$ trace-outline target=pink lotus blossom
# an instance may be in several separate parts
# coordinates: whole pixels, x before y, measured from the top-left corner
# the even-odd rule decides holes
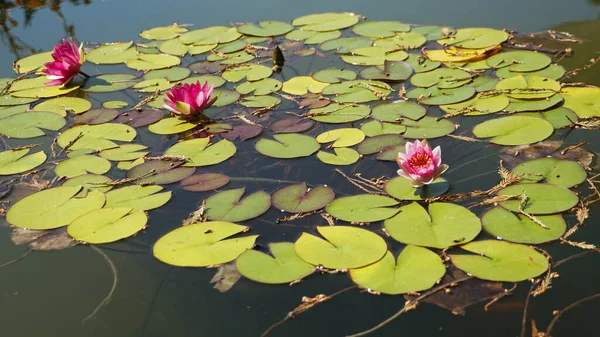
[[[432,183],[438,177],[448,169],[448,165],[441,163],[441,150],[439,146],[432,150],[426,140],[420,141],[416,139],[414,143],[406,142],[406,153],[398,153],[396,161],[400,167],[397,174],[410,180],[413,187],[418,187]]]
[[[206,82],[202,86],[199,81],[195,84],[185,84],[181,86],[173,88],[166,92],[167,98],[164,99],[164,107],[182,119],[195,119],[201,117],[202,111],[210,107],[215,102],[218,97],[211,98],[214,88]]]
[[[71,82],[74,77],[80,72],[80,68],[85,59],[85,54],[82,43],[78,48],[75,41],[71,38],[69,43],[66,39],[62,39],[62,43],[54,47],[54,51],[51,55],[54,60],[53,62],[44,63],[45,68],[42,70],[50,81],[44,84],[48,86],[61,85],[65,85]]]

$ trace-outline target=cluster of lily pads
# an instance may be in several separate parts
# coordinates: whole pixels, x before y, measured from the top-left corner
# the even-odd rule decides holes
[[[9,207],[5,219],[14,227],[40,231],[63,228],[76,242],[103,244],[125,239],[146,228],[149,211],[165,205],[173,195],[161,185],[176,184],[191,192],[216,191],[202,200],[190,221],[160,238],[152,250],[157,259],[175,266],[207,267],[235,261],[241,275],[262,283],[291,283],[323,269],[346,270],[357,285],[377,293],[402,294],[429,289],[445,275],[447,262],[439,254],[456,245],[462,248],[449,250],[449,260],[455,267],[483,280],[516,282],[536,277],[548,270],[548,258],[531,246],[559,239],[569,227],[562,216],[581,201],[572,189],[586,180],[585,163],[549,157],[526,161],[512,167],[508,174],[518,179],[484,197],[503,197],[480,216],[460,204],[434,200],[448,192],[451,183],[440,177],[428,186],[413,187],[408,179],[395,175],[394,161],[408,139],[435,139],[460,131],[463,138],[506,146],[528,145],[543,141],[582,118],[600,117],[600,89],[595,87],[562,87],[560,81],[566,71],[543,52],[508,49],[502,44],[517,37],[498,29],[415,26],[393,21],[367,21],[352,13],[328,13],[303,16],[290,22],[266,21],[193,30],[177,24],[141,31],[142,41],[88,45],[85,66],[101,73],[60,86],[46,86],[47,79],[41,72],[44,63],[52,60],[50,51],[15,61],[16,79],[0,79],[0,135],[16,140],[58,134],[53,145],[35,153],[34,146],[21,146],[0,152],[0,176],[14,176],[41,169],[57,185],[26,196]],[[254,143],[256,155],[285,160],[314,156],[323,163],[342,168],[367,160],[389,166],[389,178],[379,192],[337,197],[328,185],[290,184],[270,193],[260,190],[246,196],[245,188],[225,189],[229,178],[208,168],[234,157],[239,144],[260,136]],[[303,232],[295,242],[272,242],[269,253],[253,249],[259,236],[246,234],[253,229],[240,223],[261,216],[272,207],[298,217],[320,212],[331,220],[331,226],[317,226],[317,233]],[[214,86],[219,99],[204,113],[211,121],[193,122],[175,117],[162,107],[166,89],[199,82]],[[284,79],[287,66],[306,58],[332,58],[336,66]],[[140,128],[162,137],[179,137],[177,142],[158,155],[137,141]],[[273,70],[272,55],[277,44],[287,60],[282,73]],[[451,120],[486,115],[473,129],[461,128]],[[122,100],[104,100],[104,92],[138,96],[135,107]],[[390,241],[378,233],[380,229],[404,247],[396,257],[389,249]],[[482,229],[499,239],[476,240]],[[314,134],[316,124],[325,125],[326,131]]]

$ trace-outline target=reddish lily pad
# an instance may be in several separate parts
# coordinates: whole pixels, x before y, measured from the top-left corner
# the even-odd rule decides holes
[[[206,218],[215,221],[220,221],[239,222],[251,219],[259,216],[266,212],[271,207],[270,195],[264,191],[258,191],[241,199],[245,192],[245,187],[228,190],[217,193],[205,199],[206,214]]]
[[[73,121],[74,124],[86,124],[90,125],[99,124],[103,124],[111,121],[115,119],[119,115],[119,111],[115,109],[107,109],[101,108],[103,109],[93,109],[86,112],[80,115],[74,116]]]
[[[169,184],[180,181],[192,175],[195,171],[195,167],[182,167],[183,161],[150,160],[145,162],[130,169],[126,174],[126,178],[132,178],[145,177],[140,179],[136,180],[136,184],[151,184],[151,183],[160,185]]]
[[[206,191],[215,190],[229,183],[229,177],[224,175],[220,173],[202,173],[193,175],[186,178],[181,181],[181,185],[185,190],[193,192],[202,192]]]
[[[314,125],[314,121],[310,119],[305,119],[293,117],[289,118],[279,119],[273,122],[270,126],[271,131],[278,133],[299,133],[305,131],[309,129]]]
[[[222,132],[218,135],[230,141],[234,141],[238,138],[242,141],[258,136],[262,133],[262,129],[260,126],[247,124],[243,124],[239,125],[234,125],[232,130]]]
[[[315,211],[324,207],[332,201],[335,197],[334,191],[325,185],[320,185],[309,190],[305,183],[287,186],[279,189],[272,194],[271,199],[272,205],[278,209],[293,213],[299,213]]]
[[[140,127],[146,126],[158,122],[164,116],[164,112],[160,110],[151,108],[146,108],[141,110],[132,110],[121,113],[114,121],[115,123],[119,123],[128,125],[135,128]]]

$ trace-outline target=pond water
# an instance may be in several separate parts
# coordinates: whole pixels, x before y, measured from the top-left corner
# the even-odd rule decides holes
[[[22,260],[0,269],[0,331],[3,336],[112,336],[116,337],[201,336],[258,336],[300,303],[301,297],[334,293],[353,284],[346,274],[314,275],[293,286],[260,284],[242,277],[228,292],[220,293],[209,283],[217,269],[171,267],[152,256],[152,247],[157,240],[181,224],[211,192],[190,193],[172,184],[173,197],[167,205],[151,212],[147,229],[134,237],[116,243],[96,246],[112,260],[117,272],[118,282],[109,302],[87,319],[111,290],[114,276],[111,267],[98,251],[83,245],[52,252],[33,252]],[[181,1],[74,1],[21,1],[35,8],[25,9],[15,2],[1,1],[4,8],[0,16],[0,77],[15,77],[11,62],[33,53],[48,50],[63,37],[71,35],[82,41],[107,42],[137,40],[142,30],[173,23],[194,24],[193,29],[236,22],[267,20],[290,21],[305,14],[350,11],[366,16],[370,20],[394,20],[417,24],[441,24],[457,27],[485,27],[530,32],[552,29],[571,32],[585,42],[573,45],[574,55],[559,62],[568,70],[583,66],[598,55],[600,36],[599,2],[590,0],[556,1],[483,1],[471,0],[449,1],[302,1],[292,2],[263,0]],[[485,311],[481,303],[467,309],[463,317],[431,304],[424,304],[372,334],[376,336],[520,336],[524,304],[529,284],[521,281],[513,294],[501,300]],[[277,181],[304,182],[310,186],[325,184],[334,187],[337,197],[362,193],[328,165],[312,158],[286,162],[258,155],[254,149],[254,140],[236,143],[237,152],[234,158],[209,169],[233,177],[227,188],[245,187],[247,191],[265,190],[270,193],[284,185]],[[269,336],[344,336],[370,328],[399,310],[406,300],[401,296],[372,296],[354,289],[317,306],[276,328]],[[443,177],[452,183],[452,194],[490,188],[497,183],[498,147],[487,143],[472,143],[445,137],[431,140],[433,146],[440,145],[449,170]],[[560,278],[553,280],[552,289],[531,301],[528,314],[543,332],[552,318],[552,311],[560,309],[581,298],[598,293],[598,256],[589,254],[559,267]],[[328,224],[321,216],[313,216],[279,224],[275,221],[283,214],[272,207],[265,215],[245,222],[260,239],[262,245],[277,241],[295,241],[303,230],[316,234],[315,227]],[[565,314],[553,330],[553,336],[596,336],[599,327],[594,315],[600,308],[600,301],[590,301]],[[283,81],[297,75],[344,64],[330,59],[311,56],[297,61],[277,76]],[[366,177],[395,176],[396,163],[375,161],[370,158],[344,171],[349,174],[361,173]],[[10,239],[11,229],[2,217],[0,231],[0,265],[26,253],[24,246],[15,246]],[[555,139],[563,139],[568,146],[587,140],[586,149],[600,153],[600,140],[597,131],[576,130],[572,132],[560,131]],[[590,206],[591,217],[574,240],[600,245],[600,229],[595,224],[600,210],[597,203]],[[140,128],[138,138],[156,154],[161,154],[176,142],[175,138],[158,136]],[[578,248],[556,243],[541,245],[557,260],[581,252]],[[95,108],[103,101],[117,99],[135,105],[141,98],[131,94],[109,93],[94,97],[92,103]],[[600,66],[595,66],[569,79],[600,86]],[[460,119],[463,128],[471,128],[486,118]],[[86,70],[92,76],[105,71],[91,63]],[[9,146],[16,147],[33,141],[9,139]],[[320,126],[309,132],[314,136],[332,127]],[[288,102],[276,111],[293,111],[295,106]],[[44,149],[48,150],[53,137],[43,137]],[[110,175],[122,179],[123,173],[113,168]],[[587,196],[587,186],[583,184],[577,191]],[[480,216],[486,208],[477,206],[473,211]],[[391,247],[396,255],[401,245]],[[528,327],[525,336],[532,335]]]

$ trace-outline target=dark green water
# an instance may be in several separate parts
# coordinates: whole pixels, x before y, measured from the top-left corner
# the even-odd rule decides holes
[[[215,270],[168,267],[151,256],[151,246],[160,237],[179,225],[208,193],[193,194],[175,189],[175,197],[166,207],[152,211],[148,230],[126,242],[103,246],[103,250],[113,261],[118,271],[118,284],[111,301],[90,320],[83,322],[110,290],[113,278],[110,268],[98,253],[84,246],[48,253],[35,252],[20,262],[0,270],[0,336],[67,336],[155,337],[165,336],[257,336],[299,303],[301,297],[332,293],[353,284],[346,275],[316,275],[293,287],[261,285],[242,278],[229,292],[221,294],[208,284]],[[374,20],[395,20],[419,24],[445,24],[461,27],[482,26],[527,31],[536,31],[550,28],[569,31],[586,40],[583,45],[575,47],[575,56],[561,63],[569,69],[581,66],[597,54],[600,37],[599,6],[593,1],[475,1],[329,1],[167,1],[92,1],[88,4],[67,2],[52,10],[44,8],[27,13],[16,7],[8,13],[12,19],[1,22],[3,43],[0,47],[0,77],[13,76],[10,63],[34,50],[47,50],[65,35],[72,34],[82,41],[124,41],[135,39],[141,30],[174,22],[193,24],[198,27],[268,19],[287,21],[305,14],[330,11],[354,11]],[[457,316],[431,305],[425,305],[397,320],[371,336],[505,337],[520,336],[523,303],[528,285],[523,283],[512,297],[508,297],[485,313],[481,305],[468,309],[466,316]],[[370,296],[355,290],[344,294],[301,315],[275,330],[270,336],[343,336],[370,328],[402,307],[404,299],[398,296]],[[234,177],[260,177],[328,184],[339,188],[338,195],[358,193],[328,166],[316,161],[302,161],[272,166],[274,160],[256,156],[254,151],[241,147],[234,159],[211,168]],[[598,292],[598,258],[592,255],[566,264],[557,270],[561,275],[551,291],[532,301],[529,314],[543,329],[552,318],[552,310],[561,308],[578,299]],[[443,147],[445,160],[453,170],[444,177],[453,183],[453,193],[491,187],[496,183],[495,172],[498,162],[495,147],[447,140],[432,141]],[[301,230],[313,231],[315,225],[324,225],[322,218],[311,217],[293,222],[291,227],[272,223],[281,214],[272,208],[265,216],[244,223],[261,235],[261,243],[295,240]],[[554,336],[597,336],[600,326],[595,318],[600,306],[598,301],[588,303],[565,315],[554,329]],[[591,218],[574,239],[599,244],[600,232],[596,219],[600,211],[597,205],[591,209]],[[25,250],[10,243],[8,228],[0,228],[0,264],[20,256]],[[393,163],[363,162],[357,170],[368,176],[394,175]],[[589,141],[588,149],[600,152],[600,140],[595,132],[573,132],[566,137],[567,144]],[[248,190],[264,189],[271,193],[279,184],[233,181],[227,188],[246,186]],[[576,248],[554,244],[545,246],[557,259],[579,252]],[[600,86],[600,68],[593,68],[573,79]],[[153,151],[162,151],[175,141],[153,143]],[[324,62],[311,65],[319,69],[332,66]],[[298,63],[295,69],[304,73],[306,65]],[[144,143],[151,138],[147,133],[140,132]]]

